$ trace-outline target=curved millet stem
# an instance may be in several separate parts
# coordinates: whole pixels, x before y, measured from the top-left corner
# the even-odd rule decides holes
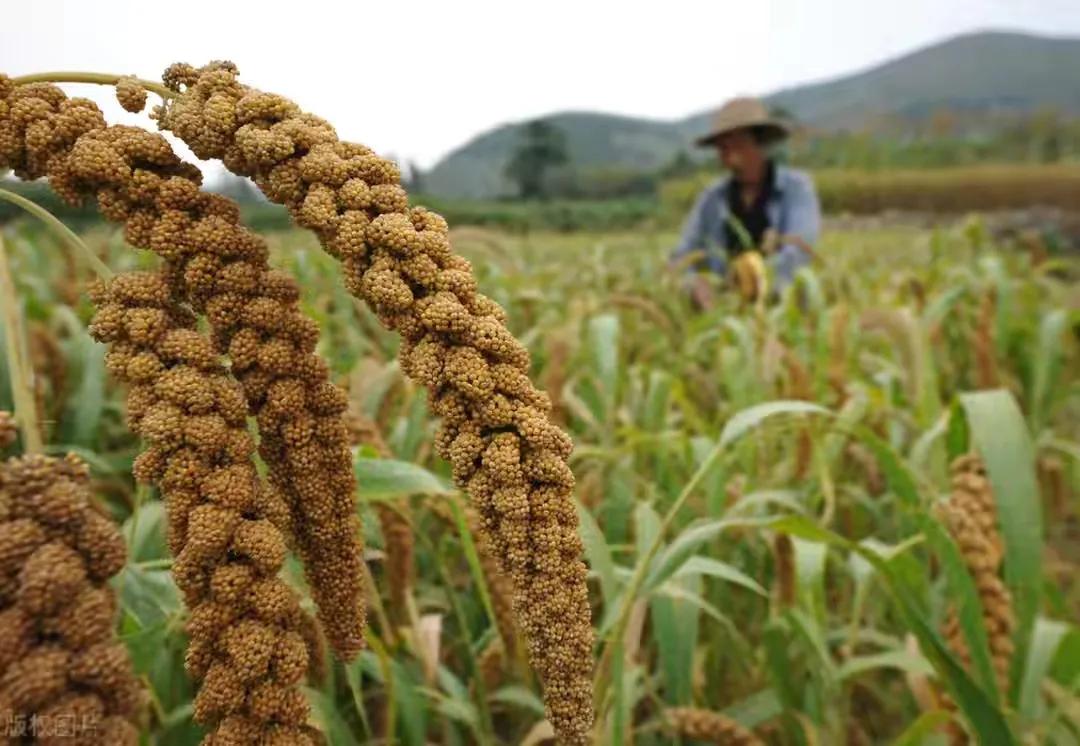
[[[131,78],[131,76],[106,73],[98,73],[71,71],[57,71],[31,74],[15,77],[10,80],[16,85],[22,85],[34,83],[83,83],[105,85],[116,85],[120,80]],[[147,90],[155,93],[165,99],[170,99],[176,96],[176,92],[159,83],[138,78],[134,78],[135,82]]]
[[[72,247],[82,253],[93,270],[101,280],[108,280],[112,278],[113,274],[109,267],[66,225],[47,210],[36,203],[16,193],[0,188],[0,200],[6,201],[19,207],[43,221],[53,232]]]
[[[5,330],[4,339],[9,371],[12,398],[14,402],[16,418],[22,429],[24,453],[39,454],[45,451],[32,386],[32,373],[22,353],[22,320],[2,234],[0,232],[0,317],[3,321]]]

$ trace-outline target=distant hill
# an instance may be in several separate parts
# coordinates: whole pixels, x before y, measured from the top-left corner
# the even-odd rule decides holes
[[[1043,37],[1018,33],[984,32],[956,37],[860,72],[830,81],[785,89],[766,97],[770,104],[785,108],[799,121],[825,130],[858,127],[886,116],[920,118],[940,109],[970,112],[1025,112],[1047,107],[1080,114],[1080,39]],[[547,118],[565,131],[572,162],[585,166],[655,169],[671,161],[680,150],[690,148],[692,139],[707,129],[711,112],[706,111],[675,121],[652,120],[592,112],[560,112]],[[510,187],[502,177],[503,166],[517,141],[520,122],[503,125],[478,136],[441,160],[425,177],[428,190],[440,196],[486,198],[510,192]]]

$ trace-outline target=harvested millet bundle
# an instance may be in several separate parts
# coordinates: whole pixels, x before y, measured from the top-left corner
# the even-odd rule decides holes
[[[279,493],[258,478],[252,458],[254,444],[246,429],[247,406],[239,386],[221,365],[210,340],[195,330],[195,315],[175,300],[175,288],[166,274],[142,272],[121,275],[91,291],[97,310],[89,330],[96,339],[109,345],[105,367],[128,385],[127,413],[130,429],[149,444],[133,465],[136,477],[159,486],[166,501],[169,547],[175,557],[172,573],[190,611],[187,629],[190,639],[185,662],[190,675],[201,682],[194,704],[195,719],[212,727],[206,744],[256,743],[247,737],[290,739],[288,743],[316,743],[306,726],[308,704],[299,686],[309,666],[308,646],[303,635],[304,618],[296,595],[278,575],[285,558],[290,513]]]
[[[384,326],[401,333],[401,369],[429,390],[432,410],[443,419],[437,451],[452,463],[455,481],[472,496],[495,554],[514,584],[516,613],[527,639],[531,662],[544,683],[547,713],[561,741],[570,744],[586,743],[592,720],[592,636],[585,570],[572,495],[574,480],[567,461],[573,442],[549,420],[550,401],[528,381],[529,354],[507,329],[503,309],[479,292],[469,262],[451,252],[445,220],[433,212],[410,206],[396,167],[364,146],[340,141],[328,122],[302,111],[289,100],[241,85],[234,65],[214,63],[200,70],[180,63],[169,68],[162,79],[177,95],[156,112],[160,126],[181,138],[199,158],[219,158],[230,171],[251,177],[271,200],[285,205],[299,224],[315,231],[326,250],[342,261],[347,288],[374,308]]]
[[[126,648],[115,638],[116,598],[107,581],[122,569],[127,555],[119,529],[91,505],[89,470],[74,456],[58,459],[29,454],[0,463],[0,723],[10,726],[33,723],[32,743],[62,743],[77,746],[138,744],[138,725],[146,705],[145,693],[133,670]]]
[[[938,511],[959,549],[979,595],[997,686],[1000,692],[1008,692],[1010,666],[1014,649],[1012,638],[1015,622],[1010,592],[999,574],[1005,551],[998,527],[996,505],[984,464],[976,454],[959,456],[952,464],[952,491],[949,499],[940,505]],[[949,607],[942,630],[947,642],[966,667],[971,668],[970,652],[955,608]],[[967,743],[967,736],[956,726],[950,728],[950,738],[954,744]],[[945,697],[945,705],[955,710],[955,704]]]
[[[164,136],[131,127],[107,127],[96,105],[83,99],[68,99],[57,87],[45,84],[15,86],[0,76],[0,168],[10,166],[23,178],[46,176],[56,192],[71,202],[95,196],[104,216],[125,225],[125,239],[134,246],[151,250],[166,260],[172,286],[196,311],[205,313],[211,325],[217,353],[227,353],[260,429],[260,453],[270,469],[270,478],[289,505],[293,533],[328,640],[341,657],[349,660],[362,648],[364,616],[362,550],[353,500],[355,482],[342,413],[346,404],[344,394],[329,382],[326,363],[313,353],[318,339],[318,326],[298,311],[299,290],[292,278],[269,269],[266,242],[240,225],[238,205],[220,196],[199,192],[199,169],[178,159]],[[117,87],[120,99],[131,98],[130,79]],[[138,322],[149,334],[157,321],[152,317]]]
[[[664,711],[665,717],[673,731],[681,737],[727,746],[764,746],[764,742],[750,731],[731,718],[713,711],[689,707],[668,708]]]

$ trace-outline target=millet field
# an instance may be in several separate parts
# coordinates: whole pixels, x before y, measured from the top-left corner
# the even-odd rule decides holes
[[[82,74],[0,79],[0,172],[44,183],[65,202],[92,207],[102,219],[70,227],[0,183],[0,199],[19,209],[0,229],[0,744],[292,745],[675,744],[1080,746],[1080,254],[994,231],[978,214],[926,223],[829,221],[813,262],[774,303],[747,303],[729,288],[707,312],[692,309],[666,259],[677,234],[667,226],[563,232],[452,225],[405,194],[397,166],[281,96],[249,88],[231,63],[170,66],[160,83]],[[201,171],[174,153],[175,142],[245,178],[291,215],[292,228],[254,231],[231,200],[201,188]],[[113,84],[124,109],[146,113],[143,127],[109,125],[95,103],[64,93],[69,82]]]

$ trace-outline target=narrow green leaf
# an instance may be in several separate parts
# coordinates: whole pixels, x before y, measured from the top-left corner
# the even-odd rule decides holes
[[[699,623],[700,616],[695,608],[683,598],[667,595],[654,595],[649,601],[650,619],[653,629],[652,638],[657,646],[658,664],[665,699],[670,705],[690,704],[692,691],[693,657],[698,643]],[[670,581],[688,596],[700,594],[701,585],[700,576],[687,576]]]
[[[945,746],[947,742],[944,734],[938,734],[942,727],[951,720],[952,716],[949,712],[942,710],[932,710],[921,714],[905,731],[892,742],[892,746]],[[936,733],[938,737],[932,742],[927,739],[934,739]]]
[[[955,400],[949,409],[949,422],[946,437],[947,452],[950,461],[970,451],[970,432],[967,420],[959,400]]]
[[[773,521],[772,528],[810,539],[815,538],[859,553],[877,569],[907,627],[918,639],[923,653],[933,666],[969,721],[983,746],[1017,746],[1017,741],[1002,713],[987,697],[980,687],[974,683],[928,621],[924,603],[902,573],[897,572],[890,563],[867,547],[858,545],[799,516],[789,516]]]
[[[1037,617],[1035,624],[1027,660],[1023,669],[1018,706],[1020,713],[1031,721],[1037,720],[1042,714],[1043,709],[1042,690],[1043,681],[1047,677],[1063,641],[1070,630],[1070,626],[1064,623]]]
[[[827,554],[827,544],[818,542],[808,541],[794,536],[793,541],[797,588],[801,597],[811,604],[817,619],[823,620],[825,616],[825,589],[824,585]]]
[[[758,582],[730,564],[712,558],[701,556],[692,556],[672,575],[672,579],[677,579],[689,576],[698,575],[713,577],[741,586],[763,597],[767,597],[768,593]]]
[[[597,575],[605,604],[610,605],[614,602],[617,591],[617,584],[614,565],[610,549],[600,529],[592,515],[580,502],[576,502],[576,507],[579,519],[579,532],[590,567]]]
[[[927,517],[922,520],[923,531],[939,559],[948,585],[948,597],[955,607],[972,661],[975,674],[983,689],[997,703],[1005,693],[998,691],[989,644],[989,638],[983,615],[983,608],[979,592],[958,547],[946,531],[931,518]]]
[[[397,498],[417,494],[437,495],[454,493],[454,489],[445,483],[438,477],[422,467],[408,462],[385,459],[358,457],[354,460],[354,469],[358,484],[358,493],[362,499],[375,500]]]
[[[615,314],[604,314],[588,320],[588,338],[590,363],[601,384],[605,410],[603,418],[605,421],[613,415],[614,401],[617,401],[620,379],[618,348],[619,340],[619,317]]]
[[[891,445],[882,439],[867,428],[857,427],[852,430],[860,441],[870,449],[880,465],[890,490],[899,497],[910,507],[919,506],[922,501],[914,474]]]
[[[784,710],[774,687],[769,687],[747,697],[725,708],[722,712],[726,715],[734,719],[747,728],[753,728],[778,716]]]
[[[752,519],[721,519],[699,522],[686,528],[657,555],[642,586],[643,593],[647,593],[668,579],[703,545],[731,527],[751,525],[762,522]]]
[[[824,415],[831,415],[831,411],[817,404],[800,400],[780,400],[761,404],[739,411],[728,420],[721,433],[717,446],[721,450],[761,424],[766,419],[779,415],[813,414]]]
[[[331,697],[311,687],[305,687],[304,691],[311,705],[311,715],[314,722],[327,737],[330,743],[343,746],[358,746],[358,743],[353,735],[352,730],[340,715]]]
[[[920,675],[932,675],[934,670],[928,661],[921,655],[903,650],[896,650],[879,653],[853,657],[844,661],[838,668],[838,676],[842,679],[854,678],[866,672],[883,668],[894,669]]]
[[[1016,651],[1014,662],[1025,660],[1039,607],[1042,585],[1043,532],[1042,505],[1034,468],[1035,462],[1034,448],[1023,416],[1012,395],[1003,389],[961,395],[960,400],[968,419],[975,446],[984,459],[993,489],[1005,546],[1004,576],[1013,598],[1017,616]]]
[[[455,495],[448,500],[461,539],[463,551],[475,586],[479,592],[482,604],[490,624],[497,629],[496,616],[483,570],[475,543],[464,512]]]
[[[635,536],[635,543],[638,556],[642,558],[646,555],[649,547],[656,541],[660,531],[661,518],[651,504],[644,502],[638,504],[634,510]]]
[[[77,359],[78,385],[66,403],[60,430],[60,439],[64,442],[93,449],[99,442],[98,434],[104,409],[106,373],[104,363],[105,348],[92,340],[87,333],[83,332],[75,339],[72,357]]]
[[[531,689],[519,684],[512,684],[500,688],[491,693],[489,697],[491,702],[510,705],[530,713],[535,716],[541,718],[545,717],[545,710],[543,702]]]

